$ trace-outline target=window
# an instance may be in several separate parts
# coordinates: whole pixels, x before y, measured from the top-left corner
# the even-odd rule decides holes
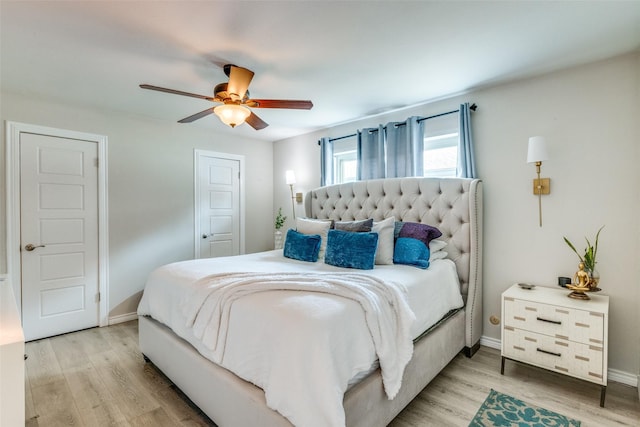
[[[345,138],[333,142],[333,161],[334,183],[337,184],[356,181],[357,173],[357,139],[355,135],[351,137]]]
[[[425,120],[424,123],[424,149],[423,156],[425,177],[456,177],[458,154],[459,122],[459,113],[453,113]]]
[[[459,151],[459,139],[460,113],[457,111],[422,119],[424,127],[424,143],[422,157],[424,177],[456,177],[458,167]],[[357,134],[333,139],[329,148],[332,163],[328,163],[332,168],[332,183],[336,184],[357,181],[358,171]]]

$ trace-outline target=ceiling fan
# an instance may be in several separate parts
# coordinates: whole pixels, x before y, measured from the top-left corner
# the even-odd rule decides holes
[[[314,105],[310,100],[284,100],[262,99],[250,99],[248,87],[254,75],[251,70],[231,64],[225,64],[224,71],[229,78],[228,83],[221,83],[215,86],[213,97],[145,84],[141,84],[140,88],[203,99],[223,104],[205,110],[178,121],[180,123],[189,123],[214,113],[226,124],[232,128],[245,122],[256,130],[264,129],[269,125],[247,107],[258,108],[311,109]]]

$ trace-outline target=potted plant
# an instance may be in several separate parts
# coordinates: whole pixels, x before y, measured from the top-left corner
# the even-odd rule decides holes
[[[584,251],[584,255],[582,255],[577,251],[575,247],[567,238],[563,236],[564,240],[569,247],[578,255],[580,262],[584,264],[585,269],[589,275],[590,279],[590,288],[597,288],[600,277],[596,269],[596,259],[598,248],[599,235],[604,225],[598,231],[595,237],[594,244],[592,245],[588,238],[585,237],[587,245]]]
[[[274,232],[275,240],[275,249],[282,249],[282,244],[283,238],[281,228],[283,227],[287,217],[283,215],[281,206],[276,216],[274,225],[275,229],[275,234]]]

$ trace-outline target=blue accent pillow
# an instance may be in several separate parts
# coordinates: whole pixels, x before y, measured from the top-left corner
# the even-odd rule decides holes
[[[430,252],[428,246],[420,240],[407,237],[399,237],[396,242],[394,250],[394,255],[393,260],[395,264],[402,264],[415,266],[426,270],[429,266]]]
[[[326,251],[325,256],[325,263],[336,266],[341,267],[369,270],[374,268],[378,239],[378,234],[371,232],[350,232],[339,230],[329,230],[328,234]]]
[[[310,262],[317,262],[319,253],[322,240],[321,236],[317,234],[312,235],[308,235],[289,229],[287,233],[283,253],[285,257]]]

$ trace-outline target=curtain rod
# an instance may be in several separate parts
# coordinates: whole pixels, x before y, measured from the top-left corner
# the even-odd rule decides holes
[[[459,109],[430,116],[419,118],[418,122],[443,116],[459,112]],[[334,138],[329,138],[330,143],[331,142],[352,137],[357,136],[357,133],[351,134]],[[473,111],[476,111],[477,106],[474,102],[469,108]],[[374,129],[370,132],[375,132],[379,129]],[[397,126],[405,125],[402,123]],[[318,145],[320,145],[320,141],[318,141]]]

